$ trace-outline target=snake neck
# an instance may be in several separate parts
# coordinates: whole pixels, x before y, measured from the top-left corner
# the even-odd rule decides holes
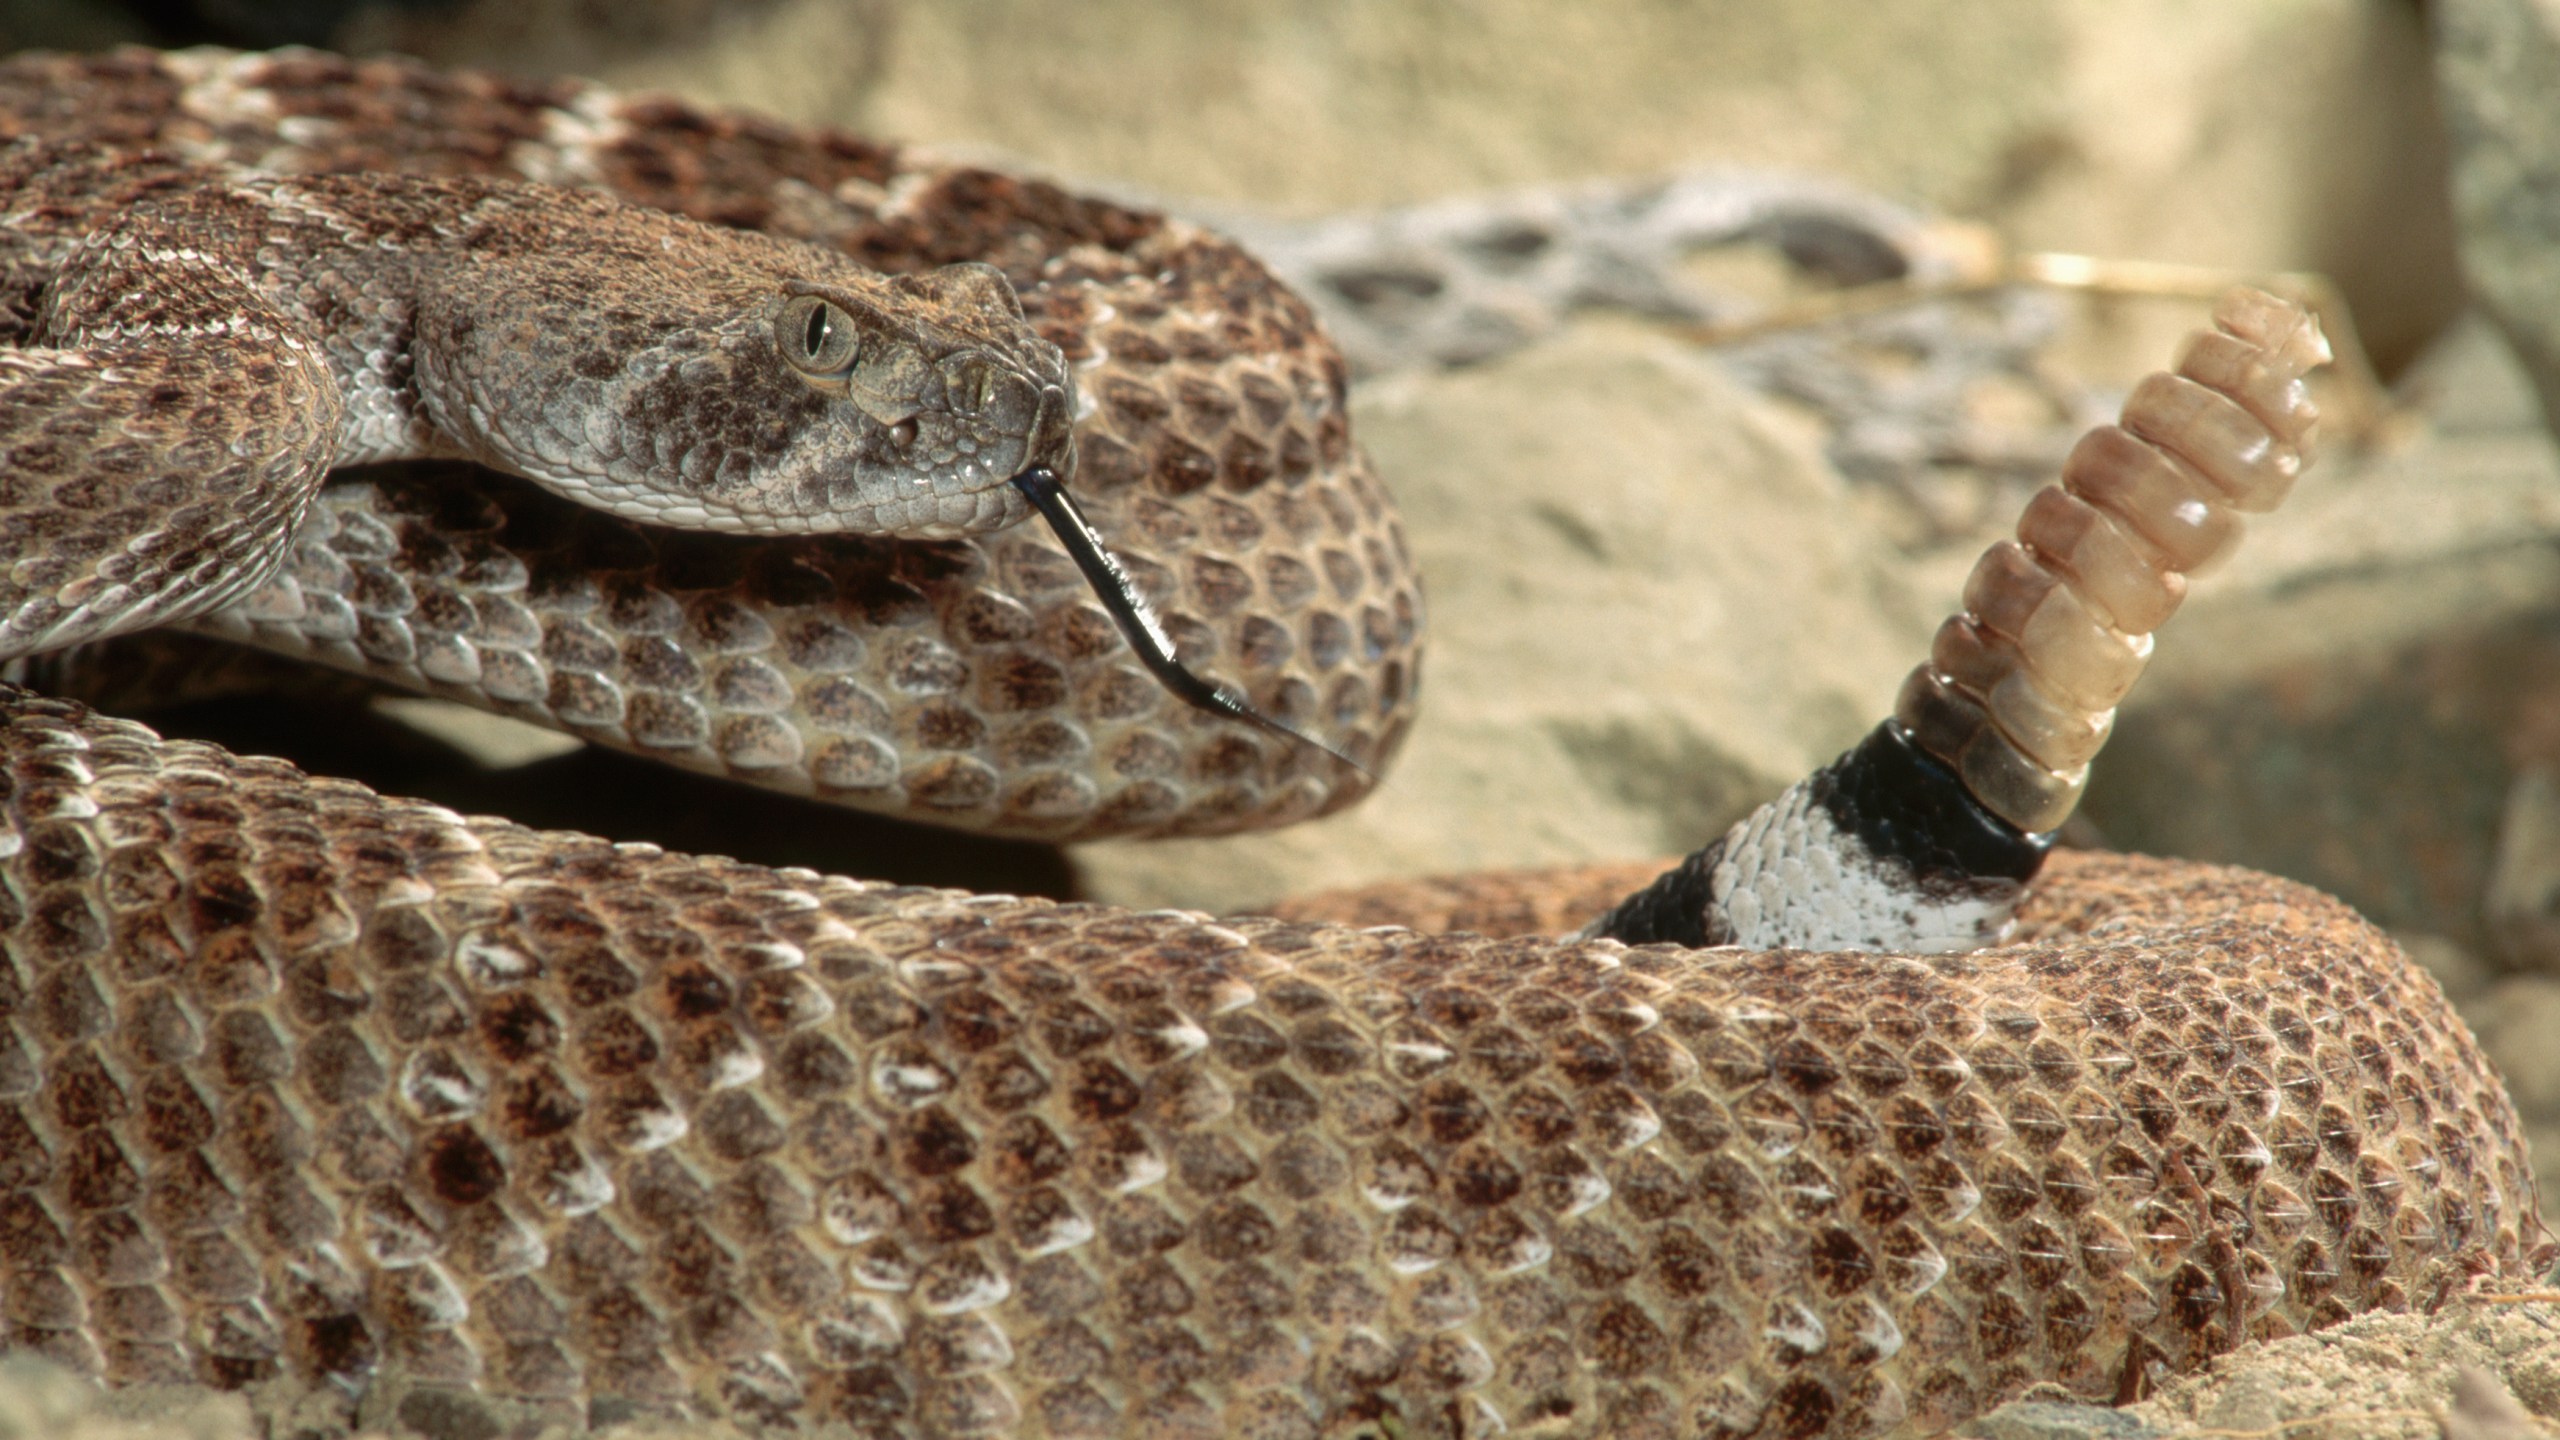
[[[1588,926],[1582,936],[1641,943],[1819,950],[1941,951],[1977,948],[2001,940],[2053,837],[2023,831],[1983,806],[1950,768],[1918,747],[1900,724],[1888,718],[1854,747],[1734,825],[1724,835]]]

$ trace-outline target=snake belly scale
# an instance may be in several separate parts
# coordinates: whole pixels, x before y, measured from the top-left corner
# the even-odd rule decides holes
[[[114,1380],[311,1378],[467,1387],[578,1413],[605,1397],[890,1436],[1800,1436],[1935,1432],[2041,1381],[2104,1399],[2153,1369],[2526,1271],[2543,1248],[2518,1123],[2498,1080],[2432,983],[2342,906],[2285,881],[2163,861],[2056,857],[2003,946],[1958,956],[1882,956],[1448,936],[909,890],[469,819],[8,689],[0,699],[0,1312],[10,1340]],[[1339,365],[1310,337],[1279,362],[1260,461],[1190,453],[1200,414],[1257,412],[1244,339],[1303,328],[1303,309],[1206,236],[984,172],[913,172],[853,143],[599,93],[315,57],[190,55],[14,62],[0,77],[12,129],[147,145],[337,167],[544,171],[724,221],[826,232],[867,258],[1023,268],[1024,309],[1067,356],[1173,368],[1138,397],[1099,377],[1081,462],[1134,536],[1246,534],[1237,499],[1280,483],[1317,539],[1306,605],[1363,617],[1335,665],[1316,666],[1307,621],[1264,703],[1280,715],[1328,712],[1391,749],[1410,682],[1412,592],[1384,500],[1339,429]],[[297,542],[283,590],[216,627],[303,629],[322,658],[403,667],[375,564],[609,615],[629,588],[504,559],[512,492],[427,469],[324,493],[327,541]],[[883,560],[882,541],[782,540],[784,560],[593,520],[626,572],[705,552],[848,591],[856,552],[921,627],[935,564],[985,583],[1057,563],[1009,531]],[[1210,828],[1333,802],[1244,735],[1225,761],[1157,772],[1212,783],[1199,809],[1178,789],[1131,828]],[[625,611],[715,640],[738,614],[707,585],[669,584]],[[1155,563],[1218,648],[1216,587],[1178,550]],[[1107,273],[1108,308],[1036,282]],[[1166,299],[1193,282],[1243,308]],[[1069,237],[1035,264],[1025,235]],[[824,187],[792,167],[839,159]]]

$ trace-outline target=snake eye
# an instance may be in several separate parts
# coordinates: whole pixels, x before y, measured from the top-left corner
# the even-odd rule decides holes
[[[843,308],[820,297],[803,295],[789,300],[776,321],[776,340],[783,357],[793,367],[814,377],[841,376],[852,364],[858,351],[858,336],[851,316]]]

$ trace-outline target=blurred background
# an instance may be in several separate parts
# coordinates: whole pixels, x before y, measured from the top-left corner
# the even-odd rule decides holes
[[[1173,6],[1105,0],[480,0],[5,0],[0,37],[8,48],[94,49],[117,43],[307,44],[531,73],[566,73],[904,138],[989,147],[1064,175],[1302,216],[1555,180],[1662,174],[1707,164],[1776,167],[1835,176],[1915,206],[1984,221],[2025,247],[2329,273],[2348,289],[2380,363],[2396,368],[2449,320],[2459,303],[2443,134],[2432,89],[2424,7],[2406,0],[2121,0],[1812,0],[1776,7],[1745,0],[1620,0],[1564,7],[1527,0],[1205,0]]]
[[[2094,783],[2079,840],[2269,868],[2341,893],[2399,936],[2475,1013],[2530,1115],[2559,1118],[2560,972],[2560,469],[2538,397],[2560,394],[2560,12],[2530,0],[1592,0],[1193,0],[458,0],[434,4],[0,0],[0,48],[296,43],[599,80],[1008,159],[1233,228],[1328,308],[1359,365],[1354,428],[1402,499],[1432,604],[1424,719],[1382,791],[1353,812],[1275,836],[1047,851],[963,847],[916,878],[1216,908],[1258,905],[1291,890],[1437,871],[1675,854],[1694,847],[1873,724],[1972,565],[2069,443],[2206,313],[2184,290],[2277,271],[2326,278],[2363,357],[2322,393],[2330,417],[2323,465],[2171,624]],[[524,810],[546,766],[575,776],[576,800],[644,782],[596,782],[584,758],[474,742],[481,776],[521,818],[860,871],[876,853],[837,847],[841,817],[685,832],[668,815],[734,804],[653,803],[632,822]],[[1693,226],[1657,275],[1626,241],[1675,199],[1743,220]],[[1837,324],[1798,324],[1809,304],[1879,280],[1942,295]],[[1980,285],[2054,253],[2130,283],[2087,290]],[[2560,1180],[2560,1134],[2539,1145]]]

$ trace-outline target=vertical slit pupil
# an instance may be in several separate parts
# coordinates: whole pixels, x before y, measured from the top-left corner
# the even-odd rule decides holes
[[[813,360],[821,357],[832,326],[832,321],[826,306],[822,304],[810,307],[804,341],[806,353]]]

